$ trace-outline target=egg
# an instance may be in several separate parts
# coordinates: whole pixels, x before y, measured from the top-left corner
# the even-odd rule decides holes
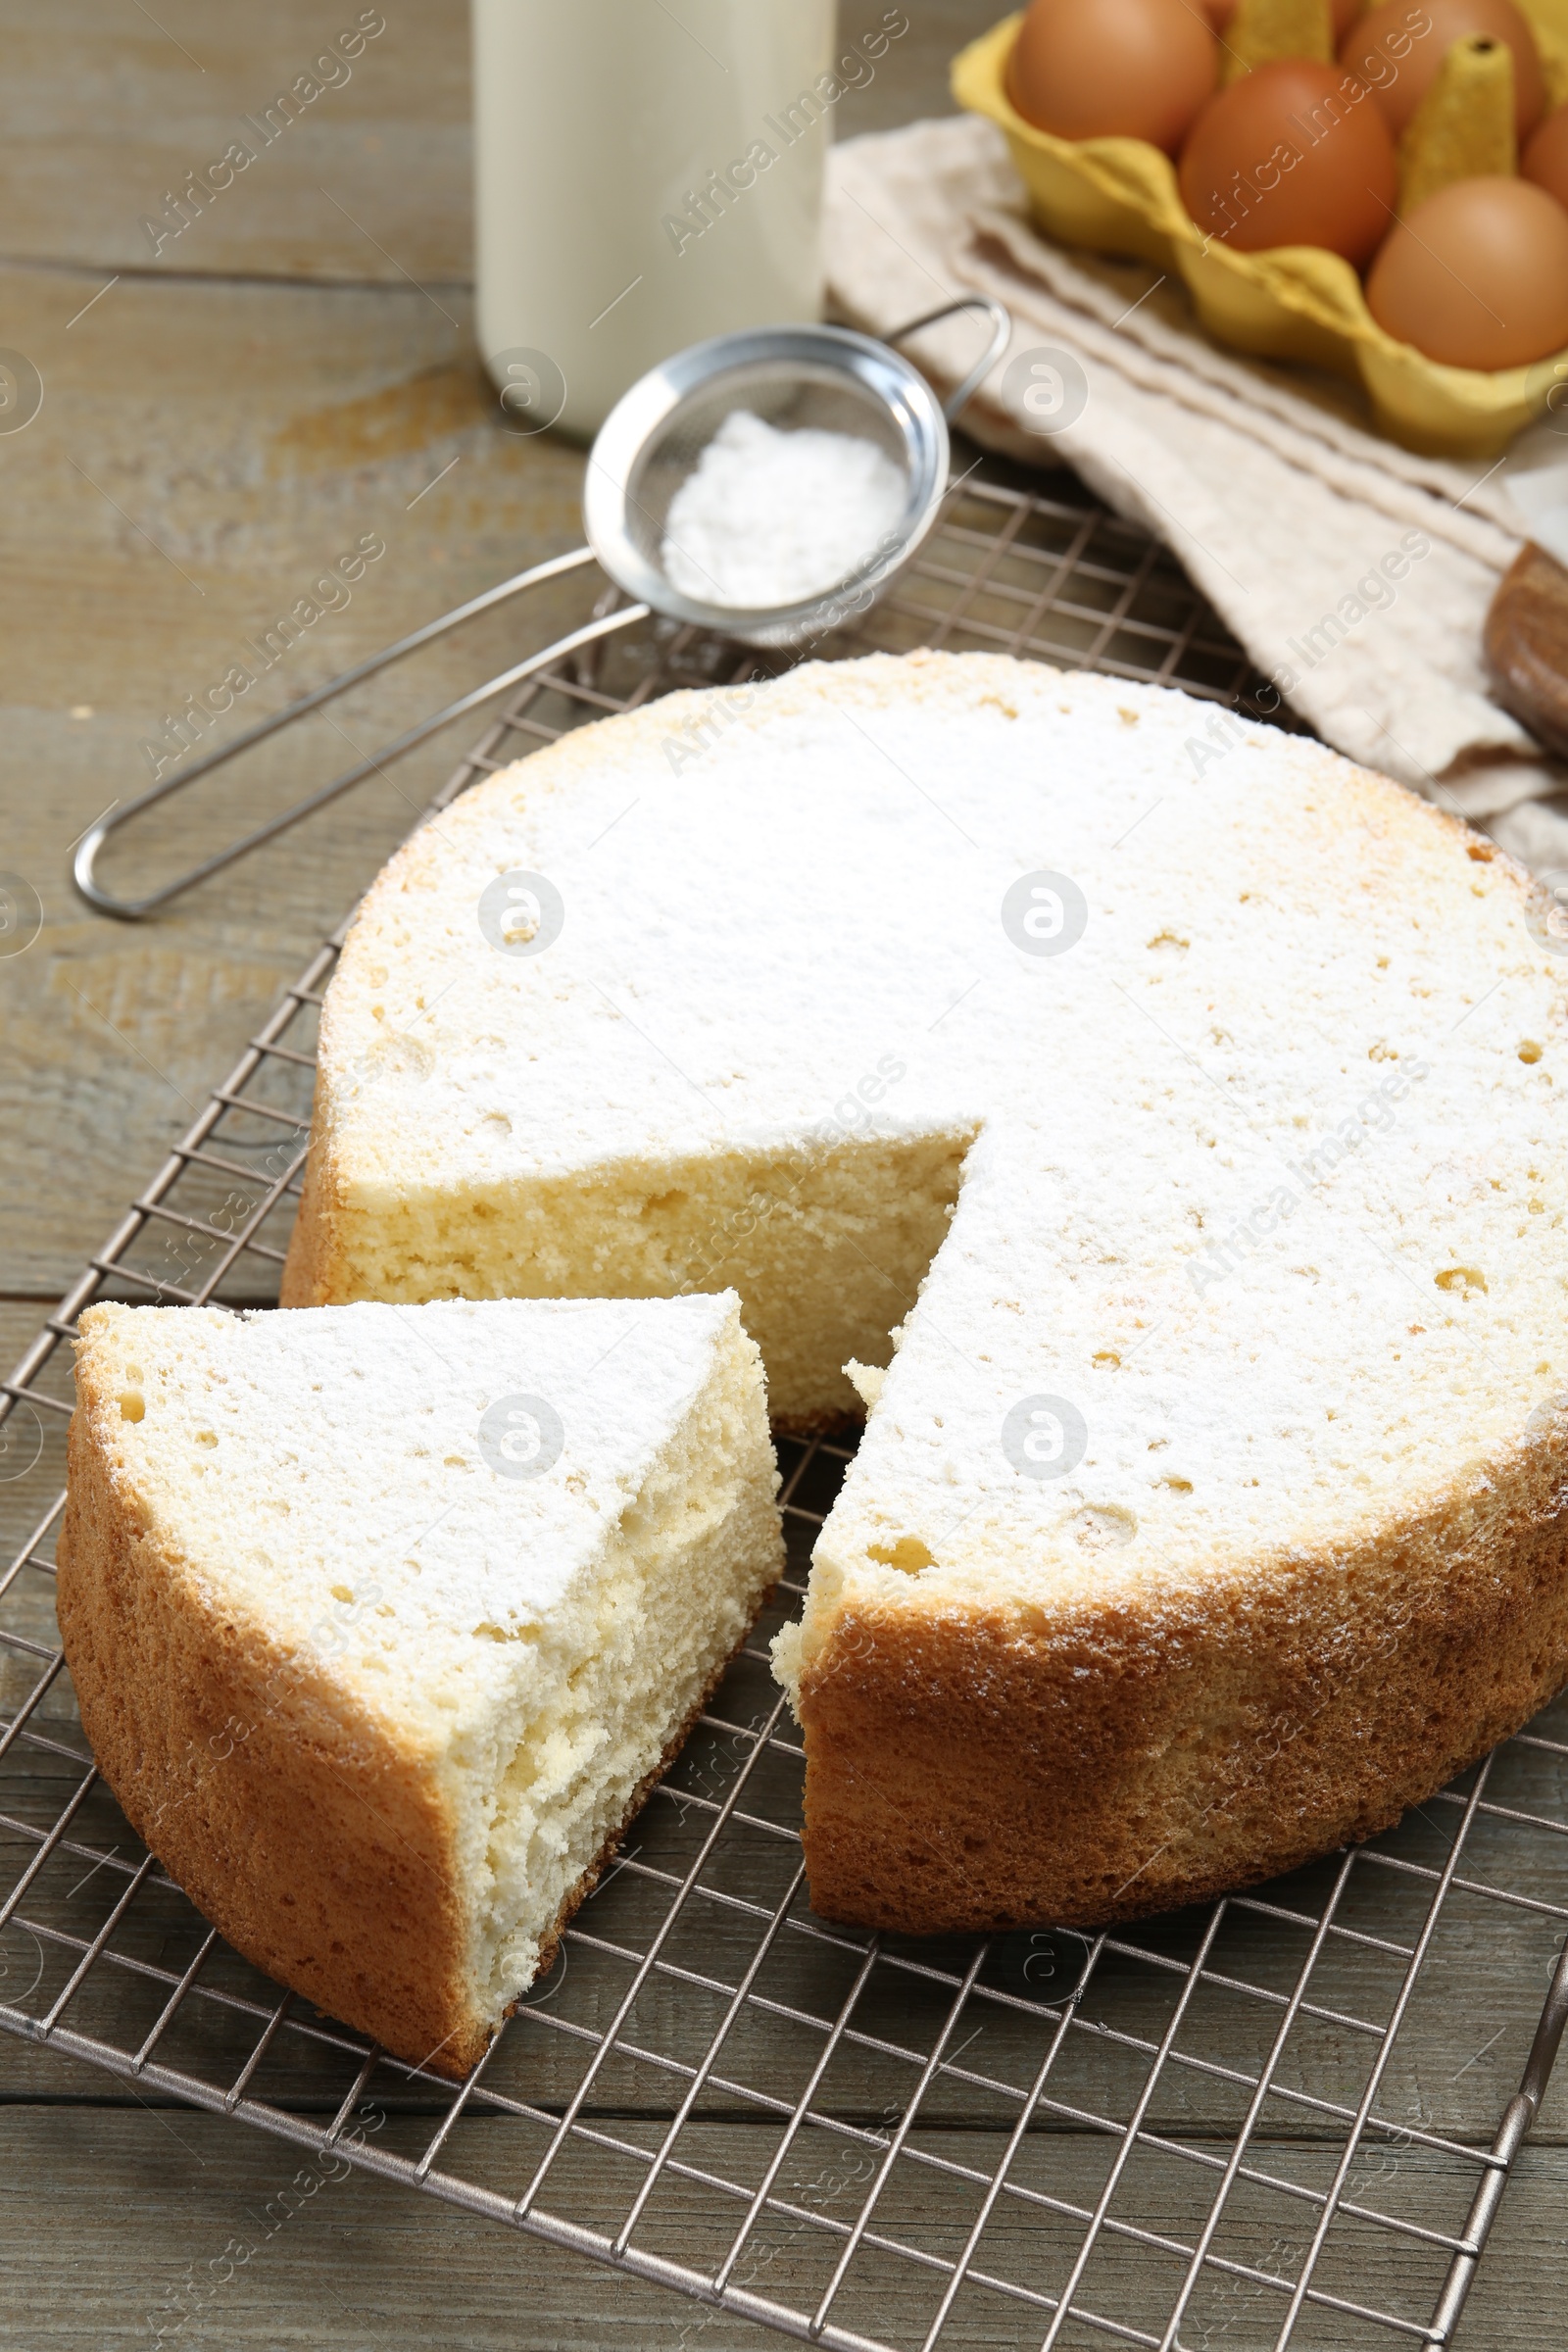
[[[1525,149],[1520,165],[1521,176],[1544,189],[1564,205],[1568,207],[1568,105],[1564,105],[1544,120]]]
[[[1386,332],[1441,364],[1493,371],[1542,360],[1568,346],[1568,211],[1544,190],[1522,179],[1489,176],[1457,181],[1422,202],[1391,232],[1369,274],[1365,295],[1373,318]]]
[[[1393,220],[1396,189],[1396,156],[1389,130],[1365,86],[1336,66],[1292,59],[1259,67],[1211,99],[1200,115],[1182,154],[1178,178],[1183,201],[1196,224],[1239,251],[1256,252],[1286,245],[1323,245],[1358,267],[1376,248]]]
[[[1508,44],[1514,55],[1516,132],[1523,143],[1544,114],[1546,95],[1539,50],[1530,24],[1512,0],[1424,0],[1418,8],[1402,0],[1388,0],[1359,21],[1340,50],[1340,63],[1370,86],[1396,141],[1441,72],[1451,45],[1469,35],[1478,33]]]
[[[1009,59],[1005,90],[1016,113],[1038,127],[1069,140],[1120,135],[1142,138],[1173,155],[1204,100],[1213,92],[1218,73],[1218,49],[1201,11],[1183,0],[1031,0]]]

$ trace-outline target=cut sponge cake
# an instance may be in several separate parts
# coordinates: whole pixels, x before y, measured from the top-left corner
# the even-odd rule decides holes
[[[905,1931],[1113,1919],[1195,1898],[1368,1834],[1524,1718],[1568,1676],[1568,1387],[1567,961],[1521,871],[1462,825],[1313,743],[1211,715],[1185,696],[997,659],[927,655],[801,669],[770,686],[675,699],[577,733],[476,788],[400,852],[361,906],[323,1015],[315,1152],[287,1284],[299,1301],[524,1291],[642,1296],[734,1283],[782,1417],[809,1425],[869,1398],[866,1440],[817,1545],[804,1626],[777,1653],[806,1730],[808,1861],[813,1905],[828,1916]]]
[[[783,1557],[760,1365],[729,1295],[672,1302],[455,1303],[409,1311],[371,1303],[301,1316],[97,1305],[82,1317],[59,1578],[59,1619],[84,1725],[103,1772],[137,1831],[197,1903],[247,1957],[407,2060],[461,2076],[536,1970],[755,1614]]]

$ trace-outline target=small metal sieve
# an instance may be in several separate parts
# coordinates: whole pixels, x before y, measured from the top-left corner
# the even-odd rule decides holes
[[[590,452],[584,496],[585,534],[601,566],[629,596],[662,613],[764,649],[796,648],[868,609],[905,568],[935,522],[949,480],[949,426],[1008,346],[1011,322],[1002,304],[978,295],[956,299],[900,328],[888,342],[837,326],[755,328],[700,342],[655,368],[624,394],[601,428]],[[671,503],[728,416],[742,409],[779,430],[825,429],[869,441],[897,466],[906,486],[904,510],[887,535],[849,574],[801,602],[759,610],[701,600],[673,585],[662,557]],[[983,356],[943,405],[920,372],[889,344],[966,309],[987,314],[993,332]]]
[[[759,329],[704,342],[674,357],[631,388],[608,418],[589,456],[584,521],[591,544],[534,564],[373,654],[122,804],[116,802],[76,843],[72,873],[85,903],[118,919],[139,920],[273,839],[495,697],[644,620],[650,609],[768,649],[801,647],[864,612],[903,570],[936,521],[948,484],[949,425],[1006,348],[1011,324],[1001,304],[974,295],[956,300],[899,329],[895,341],[962,310],[982,310],[994,326],[985,354],[943,406],[918,371],[884,342],[837,327]],[[137,899],[122,899],[97,879],[97,861],[107,843],[150,809],[463,625],[595,561],[634,601],[595,616],[459,696],[187,871]],[[670,501],[728,414],[744,406],[778,426],[814,425],[869,438],[902,468],[907,493],[898,527],[851,577],[798,606],[761,612],[703,604],[675,591],[659,560]]]

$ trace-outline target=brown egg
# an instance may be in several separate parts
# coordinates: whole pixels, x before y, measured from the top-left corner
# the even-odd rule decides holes
[[[1396,141],[1439,74],[1452,44],[1473,33],[1508,43],[1514,53],[1517,136],[1526,140],[1545,110],[1545,89],[1538,47],[1530,24],[1513,0],[1424,0],[1416,7],[1403,0],[1388,0],[1358,21],[1340,50],[1340,63],[1369,84]]]
[[[1543,188],[1568,208],[1568,105],[1564,105],[1544,120],[1525,149],[1519,166],[1522,176]]]
[[[1323,245],[1358,267],[1375,250],[1394,218],[1397,176],[1394,147],[1382,116],[1363,85],[1335,66],[1293,59],[1260,67],[1209,101],[1198,119],[1180,160],[1179,186],[1188,212],[1199,226],[1241,252],[1256,252],[1286,245]]]
[[[1009,59],[1005,88],[1012,106],[1026,121],[1058,136],[1076,140],[1114,135],[1142,138],[1173,155],[1204,100],[1213,92],[1218,71],[1218,50],[1202,13],[1183,0],[1031,0]]]
[[[1365,295],[1373,317],[1386,332],[1442,364],[1492,371],[1530,363],[1568,347],[1568,212],[1543,189],[1523,180],[1489,175],[1454,183],[1420,204],[1392,231],[1369,274]]]

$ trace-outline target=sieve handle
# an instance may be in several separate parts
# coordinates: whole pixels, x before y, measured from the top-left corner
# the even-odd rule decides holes
[[[81,838],[73,862],[73,879],[79,896],[96,910],[122,920],[139,920],[297,824],[463,715],[568,655],[648,616],[646,605],[631,605],[592,621],[499,673],[355,762],[341,774],[197,865],[140,899],[123,900],[111,893],[97,877],[97,859],[107,842],[145,811],[373,675],[479,614],[543,582],[592,564],[592,551],[585,547],[533,566],[408,635],[294,702],[98,821]]]
[[[944,417],[952,425],[1005,351],[1011,339],[1012,323],[1008,311],[999,301],[973,293],[953,300],[890,332],[884,339],[894,346],[916,332],[956,314],[967,311],[983,312],[991,318],[993,333],[984,354],[944,404]]]

